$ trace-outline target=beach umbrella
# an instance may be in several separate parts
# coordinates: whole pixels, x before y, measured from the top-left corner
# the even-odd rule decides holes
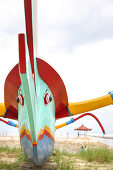
[[[90,131],[93,130],[86,127],[82,124],[81,126],[73,130],[82,131],[84,131],[84,136],[85,138],[85,133],[86,131]],[[78,135],[79,137],[79,133],[78,131]]]

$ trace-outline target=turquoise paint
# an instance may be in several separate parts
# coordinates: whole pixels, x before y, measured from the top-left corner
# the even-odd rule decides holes
[[[30,62],[29,57],[27,50],[26,51],[26,60],[27,72],[23,74],[20,73],[21,81],[22,83],[19,89],[18,94],[18,95],[22,94],[24,99],[24,107],[20,104],[18,104],[18,115],[19,125],[19,129],[20,131],[23,126],[25,126],[25,128],[29,130],[31,135],[32,141],[34,140],[37,141],[38,136],[40,129],[44,129],[45,125],[48,126],[54,136],[55,134],[55,104],[53,96],[51,91],[49,87],[43,81],[39,76],[37,66],[36,59],[36,57],[34,61],[35,65],[34,64],[35,71],[35,75],[32,75]],[[26,156],[30,161],[34,162],[34,164],[39,165],[43,164],[46,160],[48,160],[53,150],[54,146],[54,142],[49,139],[51,142],[48,143],[44,136],[41,143],[44,149],[40,152],[39,153],[40,148],[38,142],[37,148],[36,146],[34,151],[34,145],[33,147],[31,141],[28,141],[28,139],[23,138],[21,144],[23,149]],[[46,105],[44,103],[44,97],[47,90],[52,97],[52,102],[51,102]],[[39,158],[41,157],[40,154],[45,158],[40,161]],[[28,150],[30,149],[30,155],[28,151]],[[47,149],[48,147],[52,149]]]
[[[25,129],[29,131],[31,138],[32,141],[28,140],[26,135],[25,134],[21,140],[21,144],[26,157],[36,165],[41,165],[45,163],[49,158],[52,153],[54,147],[54,143],[48,136],[44,135],[42,139],[38,141],[38,144],[34,146],[32,142],[35,141],[35,144],[36,143],[40,130],[42,130],[47,126],[53,134],[53,138],[55,135],[55,104],[53,96],[51,91],[47,84],[41,79],[38,73],[38,71],[36,59],[36,48],[37,50],[36,43],[37,38],[36,35],[36,28],[34,28],[34,24],[36,21],[34,17],[33,5],[34,1],[32,0],[31,0],[32,4],[32,17],[33,37],[33,42],[34,62],[34,75],[32,75],[31,66],[30,62],[28,49],[27,45],[27,41],[25,38],[26,56],[26,73],[22,74],[20,72],[20,77],[22,83],[18,91],[18,96],[21,93],[24,99],[24,105],[18,104],[18,121],[19,131],[21,131],[22,127],[25,126]],[[51,102],[46,105],[44,103],[44,97],[47,90],[52,97],[52,102]]]

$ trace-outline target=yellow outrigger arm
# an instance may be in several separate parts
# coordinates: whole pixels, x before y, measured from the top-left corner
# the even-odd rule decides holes
[[[65,126],[75,122],[80,117],[80,118],[86,115],[89,115],[94,117],[97,121],[98,122],[100,123],[98,124],[101,124],[96,116],[91,113],[86,113],[84,112],[87,112],[97,109],[113,104],[113,92],[109,92],[108,95],[103,96],[98,98],[93,99],[81,102],[71,103],[69,103],[68,107],[70,114],[70,116],[76,115],[81,113],[85,113],[85,114],[82,114],[82,115],[77,118],[73,119],[75,118],[72,118],[68,121],[64,123],[60,124],[54,127],[57,129],[61,128]],[[102,125],[100,125],[102,130],[103,132],[104,134],[105,132]]]
[[[113,92],[109,92],[107,95],[97,98],[85,101],[73,103],[69,103],[68,107],[72,115],[76,115],[82,113],[83,113],[97,109],[113,104]]]
[[[5,104],[4,103],[0,103],[0,117],[3,117],[6,111]]]
[[[94,110],[100,108],[113,104],[113,92],[109,92],[107,95],[97,98],[85,101],[73,103],[69,103],[68,107],[70,112],[71,112],[71,115],[76,115],[82,113],[83,113]],[[4,103],[0,103],[0,117],[3,117],[5,115],[6,109]]]

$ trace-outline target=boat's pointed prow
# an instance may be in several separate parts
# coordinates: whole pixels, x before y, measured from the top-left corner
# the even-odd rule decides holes
[[[49,158],[54,148],[55,123],[55,104],[52,92],[51,91],[47,84],[39,77],[36,57],[34,57],[35,51],[35,40],[33,20],[33,11],[32,7],[33,5],[33,1],[31,0],[24,0],[25,10],[26,31],[26,35],[22,34],[19,34],[19,71],[21,80],[21,84],[19,89],[18,92],[18,96],[17,100],[18,104],[18,118],[19,122],[20,138],[21,144],[25,154],[27,158],[31,161],[36,165],[41,165],[45,163]]]

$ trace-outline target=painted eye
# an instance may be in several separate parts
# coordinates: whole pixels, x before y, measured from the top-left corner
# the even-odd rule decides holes
[[[52,101],[52,96],[48,93],[46,93],[44,97],[44,104],[46,105]]]
[[[23,107],[24,103],[24,99],[22,94],[20,94],[16,99],[17,103],[21,104]]]

